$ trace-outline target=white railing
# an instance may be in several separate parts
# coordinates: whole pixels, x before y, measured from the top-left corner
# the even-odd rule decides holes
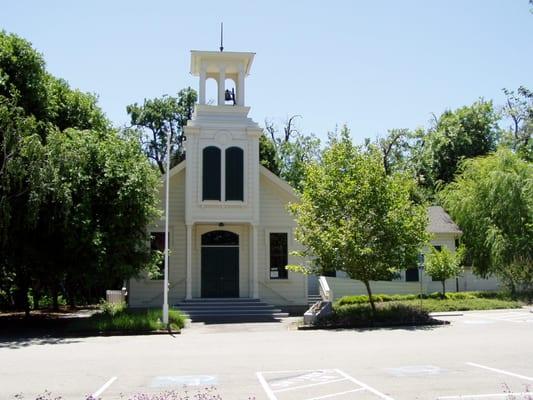
[[[333,293],[330,288],[326,279],[323,275],[318,278],[319,286],[319,292],[324,302],[325,301],[333,301]]]

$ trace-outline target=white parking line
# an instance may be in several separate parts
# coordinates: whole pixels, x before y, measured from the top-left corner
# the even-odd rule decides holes
[[[529,392],[516,392],[514,393],[509,393],[487,394],[466,395],[446,396],[438,397],[437,400],[452,400],[457,399],[461,400],[476,399],[485,399],[489,398],[507,400],[514,399],[519,400],[520,398],[516,399],[515,395],[516,396],[524,396],[523,400],[531,398],[526,396],[529,396],[533,393]]]
[[[380,392],[366,384],[350,376],[342,371],[338,369],[335,369],[336,372],[345,377],[352,382],[357,384],[378,396],[379,397],[385,400],[394,400],[393,398]]]
[[[533,377],[524,376],[524,375],[517,374],[507,371],[490,367],[475,363],[469,362],[465,364],[472,366],[488,370],[490,371],[499,373],[511,376],[530,381],[533,381]]]
[[[106,382],[106,383],[95,392],[92,395],[92,397],[96,399],[97,398],[118,378],[115,376],[111,378]]]
[[[261,372],[256,372],[256,375],[263,388],[269,399],[270,400],[277,400],[277,398],[273,392],[270,388],[268,384],[263,376]]]
[[[321,385],[333,383],[347,380],[347,378],[341,378],[343,379],[338,379],[327,381],[315,383],[304,385],[290,387],[273,391],[274,393],[283,392],[300,389],[316,386]]]
[[[298,370],[270,371],[256,372],[256,375],[269,400],[278,400],[275,394],[294,390],[305,389],[311,387],[344,381],[349,381],[359,386],[355,389],[332,393],[316,397],[304,399],[307,400],[317,400],[331,398],[344,395],[345,394],[366,391],[370,392],[384,400],[394,400],[393,398],[356,379],[339,369],[329,369],[325,370]],[[335,372],[341,378],[313,383],[309,384],[289,387],[277,390],[273,390],[270,383],[265,379],[264,374],[287,374],[296,373],[299,372],[311,372],[307,374],[305,379],[317,379],[320,377],[314,377],[315,373],[319,372],[322,374],[331,372]],[[292,383],[301,378],[297,377],[290,380]]]
[[[358,388],[360,389],[348,390],[350,391],[339,392],[322,396],[310,398],[305,400],[316,400],[329,398],[339,396],[350,393],[362,391],[367,390],[363,388]]]

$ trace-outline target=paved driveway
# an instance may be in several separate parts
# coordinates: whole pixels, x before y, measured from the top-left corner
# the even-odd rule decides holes
[[[416,399],[527,399],[526,391],[533,390],[533,314],[525,309],[466,313],[462,316],[443,318],[451,321],[451,325],[413,329],[387,329],[351,331],[297,331],[289,322],[278,324],[195,325],[176,336],[140,336],[54,339],[2,340],[0,344],[0,399],[11,399],[17,393],[24,393],[24,399],[34,399],[36,394],[49,390],[65,399],[82,399],[84,395],[97,393],[105,400],[141,392],[154,392],[170,389],[182,389],[186,383],[190,391],[213,386],[224,400],[266,399],[270,400],[367,399],[411,400]],[[511,398],[505,392],[516,393]]]

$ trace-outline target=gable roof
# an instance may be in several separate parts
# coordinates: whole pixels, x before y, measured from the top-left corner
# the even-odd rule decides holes
[[[440,206],[429,206],[428,209],[428,217],[429,221],[427,231],[431,233],[449,233],[462,234],[462,232],[458,226],[451,218],[449,214]]]
[[[260,165],[260,173],[281,189],[286,192],[292,197],[296,200],[300,199],[297,193],[291,185],[282,179],[262,165]]]
[[[170,173],[170,177],[172,177],[184,169],[186,165],[186,160],[183,160],[178,164],[171,168]],[[162,179],[164,179],[166,175],[162,175]]]

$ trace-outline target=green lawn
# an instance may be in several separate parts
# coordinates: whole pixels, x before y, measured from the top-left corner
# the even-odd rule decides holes
[[[523,303],[519,301],[512,300],[488,299],[479,298],[477,299],[446,299],[442,300],[436,299],[422,299],[422,309],[428,312],[464,311],[475,310],[508,309],[506,308],[518,308],[522,307]],[[414,307],[420,307],[420,300],[406,300],[393,303],[408,305]]]
[[[523,302],[511,299],[509,296],[499,292],[451,292],[446,294],[446,299],[441,299],[440,293],[434,293],[427,295],[423,295],[421,301],[418,295],[390,295],[378,294],[373,296],[374,300],[377,304],[385,303],[396,304],[402,304],[406,306],[421,308],[428,312],[435,312],[458,311],[499,309],[510,308],[519,308],[523,306]],[[335,302],[335,307],[346,305],[361,304],[368,304],[368,296],[364,295],[350,296],[343,297]]]

